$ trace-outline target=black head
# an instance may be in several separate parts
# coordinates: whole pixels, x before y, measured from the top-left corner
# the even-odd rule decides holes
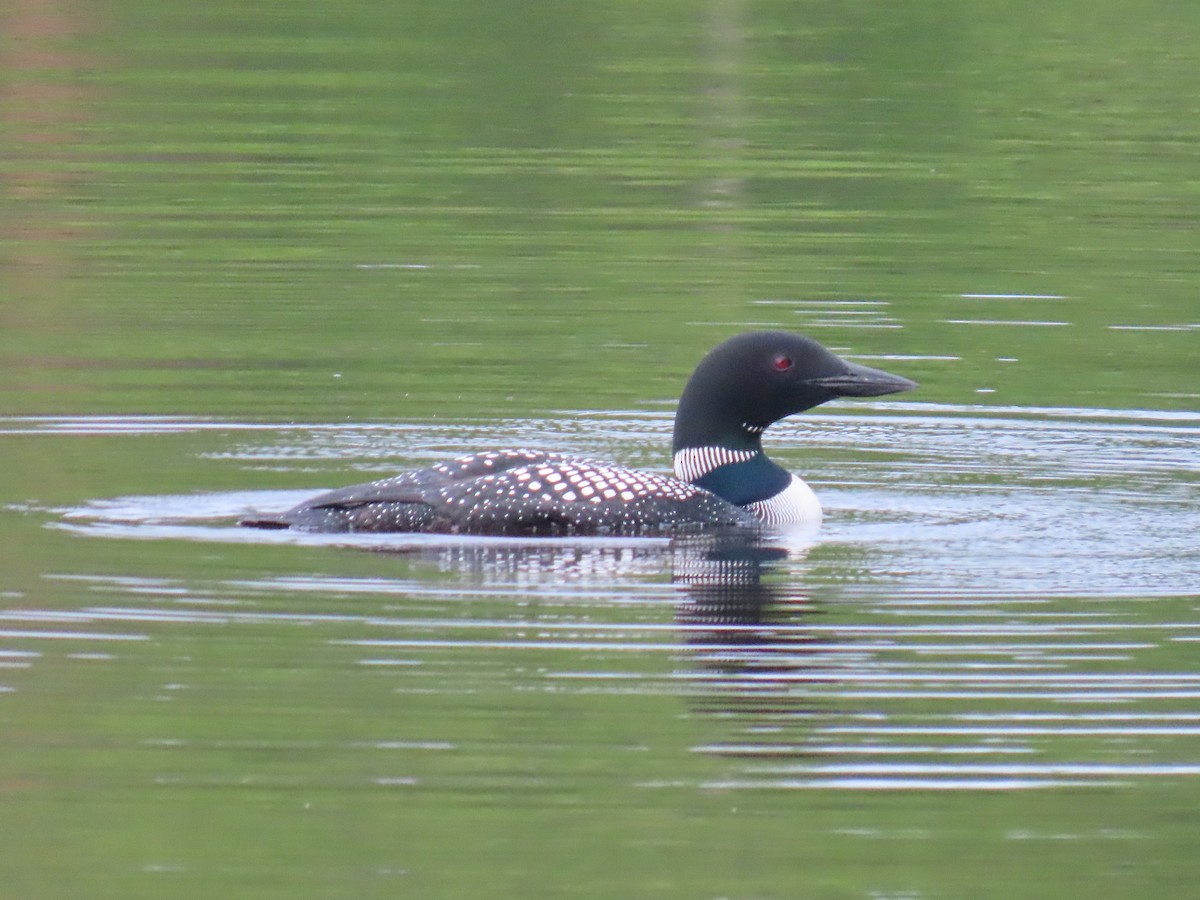
[[[918,386],[909,379],[843,360],[810,338],[786,332],[772,331],[743,333],[718,345],[700,362],[685,387],[676,416],[672,450],[702,446],[757,447],[760,433],[775,421],[839,397],[872,397],[909,390]]]

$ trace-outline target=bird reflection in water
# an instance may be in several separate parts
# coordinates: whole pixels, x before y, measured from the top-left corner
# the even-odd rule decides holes
[[[795,685],[804,669],[812,669],[815,637],[805,622],[814,613],[810,596],[794,582],[794,561],[804,552],[773,545],[756,535],[743,532],[723,535],[682,548],[676,560],[675,580],[684,593],[676,608],[676,620],[700,687],[693,695],[693,705],[698,711],[716,714],[740,714],[756,718],[793,717],[805,713],[803,694],[796,694]]]
[[[589,632],[592,650],[607,639],[629,646],[631,638],[653,638],[653,646],[661,648],[663,619],[655,610],[670,605],[676,642],[689,661],[688,670],[677,675],[693,686],[696,709],[714,712],[802,712],[794,688],[802,670],[814,668],[815,637],[805,624],[813,610],[809,594],[795,582],[796,563],[807,551],[803,545],[782,546],[757,530],[739,529],[660,541],[588,542],[558,543],[536,540],[520,543],[475,541],[430,548],[423,553],[443,575],[493,590],[514,590],[523,597],[523,608],[536,603],[557,623],[575,621],[580,628],[604,628]],[[621,610],[616,618],[600,614],[599,609]]]

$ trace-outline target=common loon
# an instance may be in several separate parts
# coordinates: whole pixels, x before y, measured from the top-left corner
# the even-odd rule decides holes
[[[873,397],[916,388],[914,381],[841,359],[810,338],[786,332],[762,331],[740,334],[718,345],[702,359],[684,388],[675,417],[673,440],[673,478],[562,454],[523,449],[489,450],[381,480],[324,493],[279,515],[244,519],[241,525],[315,532],[409,532],[512,536],[541,535],[647,535],[820,521],[821,507],[810,486],[769,459],[762,450],[761,435],[772,423],[840,396]]]

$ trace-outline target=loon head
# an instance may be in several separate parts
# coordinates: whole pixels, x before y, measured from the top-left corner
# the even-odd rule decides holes
[[[684,389],[676,415],[673,442],[673,452],[692,447],[724,447],[732,449],[760,449],[760,435],[768,426],[787,416],[807,410],[838,397],[873,397],[915,389],[915,381],[842,359],[809,338],[784,331],[745,332],[718,345],[701,360]]]
[[[685,387],[676,415],[673,440],[674,468],[677,476],[707,489],[733,503],[750,508],[768,521],[797,521],[820,516],[820,507],[808,486],[762,454],[761,433],[774,422],[839,397],[874,397],[916,388],[914,381],[841,359],[810,338],[786,332],[770,331],[744,333],[719,344],[700,362]]]

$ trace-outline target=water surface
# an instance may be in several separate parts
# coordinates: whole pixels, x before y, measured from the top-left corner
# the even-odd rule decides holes
[[[423,4],[30,3],[3,9],[0,198],[0,884],[16,897],[263,896],[1190,897],[1195,893],[1200,712],[1196,343],[1198,7],[1109,11],[1077,2],[966,10],[935,1],[886,7],[822,2]],[[471,449],[529,444],[666,470],[670,411],[691,366],[717,341],[750,327],[789,328],[923,385],[901,402],[827,406],[771,432],[773,453],[812,481],[828,511],[818,535],[752,550],[661,541],[513,543],[279,536],[234,528],[236,516]]]

